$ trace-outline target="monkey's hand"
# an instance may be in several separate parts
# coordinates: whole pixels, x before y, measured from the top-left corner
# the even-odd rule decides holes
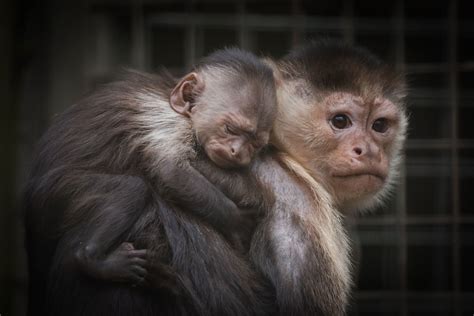
[[[241,207],[239,206],[240,217],[238,225],[240,228],[244,228],[250,231],[252,231],[260,220],[261,220],[263,213],[259,208],[251,207]]]
[[[255,229],[257,225],[260,221],[262,217],[263,213],[260,209],[251,207],[246,207],[242,208],[239,208],[240,212],[240,217],[238,221],[234,227],[235,228],[232,232],[232,234],[229,240],[237,250],[243,253],[247,253],[249,249],[251,240]]]
[[[184,210],[188,211],[221,232],[226,238],[231,236],[233,232],[238,230],[241,223],[242,213],[234,202],[229,198],[223,192],[198,170],[188,163],[177,164],[176,162],[164,160],[158,168],[160,184],[159,188],[164,191],[158,192],[161,194]]]
[[[80,249],[76,254],[76,259],[83,271],[89,275],[106,281],[130,283],[133,285],[142,285],[146,277],[147,273],[146,264],[147,266],[147,250],[136,250],[132,244],[126,242],[121,244],[118,248],[114,250],[103,258],[98,258],[95,256],[96,252],[93,246],[89,245]]]

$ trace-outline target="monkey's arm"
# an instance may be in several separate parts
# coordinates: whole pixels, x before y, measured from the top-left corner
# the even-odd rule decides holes
[[[198,171],[188,163],[177,164],[175,161],[165,161],[159,166],[160,188],[166,197],[183,209],[194,214],[211,225],[225,235],[229,236],[237,229],[241,226],[242,216],[241,212],[234,202],[230,200],[227,196]]]
[[[255,158],[252,165],[248,166],[247,168],[233,169],[216,168],[215,164],[206,157],[192,162],[192,165],[207,179],[226,195],[230,199],[236,204],[240,211],[242,220],[236,235],[237,241],[247,252],[250,240],[256,227],[274,201],[273,193],[256,177],[252,166],[260,165],[260,158]]]
[[[74,250],[74,261],[80,270],[90,276],[108,281],[132,282],[137,283],[142,282],[146,274],[146,260],[147,250],[136,250],[131,243],[124,242],[133,225],[149,206],[150,200],[147,184],[139,177],[123,175],[97,174],[87,174],[71,173],[68,177],[68,185],[73,185],[73,194],[69,203],[64,223],[66,231],[76,232],[80,239]]]
[[[214,185],[236,204],[239,209],[253,209],[256,214],[255,215],[259,214],[266,207],[265,203],[268,197],[261,183],[256,177],[250,166],[248,168],[236,169],[227,169],[217,168],[208,158],[204,158],[191,162],[192,166],[210,182]]]

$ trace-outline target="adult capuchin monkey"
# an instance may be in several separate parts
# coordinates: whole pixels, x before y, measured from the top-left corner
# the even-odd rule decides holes
[[[194,70],[175,84],[172,78],[133,73],[104,87],[62,114],[43,137],[27,190],[26,224],[31,282],[30,313],[75,314],[126,313],[129,301],[135,301],[132,294],[120,291],[120,286],[143,285],[156,289],[167,287],[173,293],[187,290],[187,299],[195,305],[186,311],[225,313],[227,308],[247,314],[246,309],[257,308],[257,277],[245,264],[236,267],[240,254],[224,241],[211,251],[219,251],[219,257],[229,252],[225,258],[213,258],[215,267],[209,264],[201,268],[197,262],[188,273],[173,274],[176,267],[167,243],[180,233],[179,217],[187,218],[196,226],[194,234],[224,236],[229,242],[248,243],[255,220],[264,207],[270,205],[272,198],[247,168],[255,155],[267,142],[276,112],[275,86],[271,68],[250,53],[234,48],[216,52],[204,59]],[[221,299],[209,302],[199,297],[193,282],[209,283],[211,288],[213,280],[225,275],[235,284],[218,284],[203,295],[220,295]],[[115,310],[100,309],[122,296],[123,307]],[[169,205],[186,211],[171,215],[166,213],[171,208],[159,207],[163,197]],[[196,241],[192,246],[206,250],[213,243]],[[146,305],[139,309],[129,311],[133,314],[148,313]],[[200,173],[211,174],[219,189]],[[186,244],[185,238],[200,239],[192,235],[182,237],[179,243]],[[194,253],[189,251],[187,260],[191,265]],[[195,274],[207,280],[192,279]],[[98,293],[94,299],[86,298],[93,293]],[[227,260],[234,261],[230,267]]]
[[[403,76],[364,49],[352,47],[333,41],[319,41],[295,50],[280,61],[272,63],[277,84],[278,112],[270,142],[278,149],[278,153],[269,156],[257,165],[257,175],[275,193],[275,203],[254,235],[251,248],[252,259],[276,289],[276,299],[280,315],[344,315],[351,284],[349,246],[340,215],[371,208],[382,202],[397,179],[407,124],[404,101],[406,90]]]

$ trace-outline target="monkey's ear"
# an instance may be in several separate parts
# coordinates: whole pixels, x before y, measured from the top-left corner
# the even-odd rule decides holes
[[[191,72],[182,78],[176,86],[171,93],[169,102],[172,109],[178,113],[185,116],[190,117],[191,111],[195,104],[195,99],[196,95],[200,93],[204,89],[204,84],[199,74],[194,72]]]
[[[272,59],[268,58],[264,58],[263,61],[265,63],[272,69],[273,74],[276,86],[281,86],[283,82],[283,75],[281,71],[280,70],[278,63]]]

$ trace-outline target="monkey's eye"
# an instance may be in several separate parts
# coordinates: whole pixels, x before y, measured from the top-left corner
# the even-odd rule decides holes
[[[337,114],[331,119],[331,123],[335,128],[340,129],[344,129],[350,127],[352,123],[351,122],[349,118],[346,115],[342,114]]]
[[[372,126],[372,129],[377,132],[380,133],[384,133],[388,130],[389,124],[388,125],[388,120],[384,118],[380,118],[380,119],[375,120]]]
[[[230,126],[226,124],[225,123],[224,129],[227,134],[234,135],[238,135],[237,131],[233,128]]]

